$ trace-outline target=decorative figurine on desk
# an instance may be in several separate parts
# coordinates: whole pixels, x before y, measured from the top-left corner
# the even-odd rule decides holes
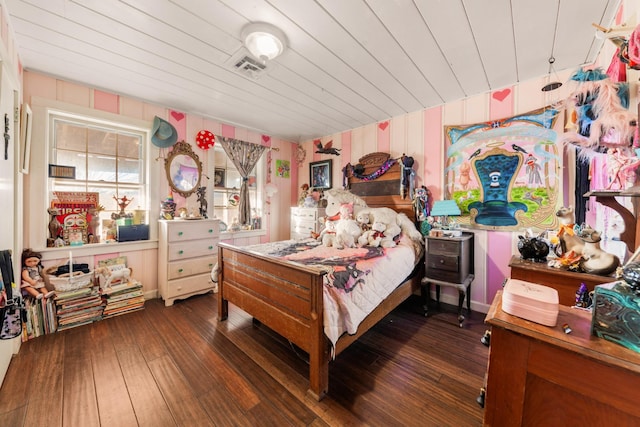
[[[25,249],[22,254],[22,271],[21,276],[22,280],[21,284],[21,288],[25,290],[28,294],[37,299],[48,298],[54,295],[54,292],[48,290],[45,284],[45,277],[41,260],[42,256],[41,253],[33,251],[30,249]]]
[[[576,230],[574,210],[572,206],[567,207],[561,207],[555,214],[559,222],[559,227],[557,233],[558,244],[556,245],[555,252],[558,257],[569,256],[572,251],[575,254],[580,255],[582,251],[583,243],[580,238],[576,235],[575,228]]]
[[[575,306],[582,308],[590,308],[592,304],[592,293],[590,293],[585,283],[581,283],[581,284],[576,293],[576,297]]]
[[[549,245],[542,239],[541,235],[532,238],[533,233],[528,229],[524,236],[520,235],[519,234],[518,249],[523,259],[532,260],[536,262],[546,262],[547,255],[549,254]]]
[[[599,275],[608,275],[614,272],[620,265],[620,261],[618,257],[601,249],[600,247],[601,233],[594,230],[588,227],[584,227],[579,236],[584,243],[581,256],[582,257],[579,263],[580,269],[584,272]]]

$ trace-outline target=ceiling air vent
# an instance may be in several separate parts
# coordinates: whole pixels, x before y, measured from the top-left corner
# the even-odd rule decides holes
[[[233,67],[239,72],[253,79],[257,79],[267,72],[267,66],[260,61],[253,58],[247,55],[243,55],[238,58],[234,60]]]

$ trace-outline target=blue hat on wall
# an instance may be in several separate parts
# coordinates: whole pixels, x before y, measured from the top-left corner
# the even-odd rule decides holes
[[[178,136],[177,131],[174,126],[167,121],[157,116],[154,117],[152,131],[151,140],[154,145],[160,148],[165,148],[173,146],[177,141]]]

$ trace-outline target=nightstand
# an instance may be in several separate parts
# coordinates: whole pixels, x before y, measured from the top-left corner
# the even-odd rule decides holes
[[[462,314],[462,306],[466,296],[467,302],[467,312],[470,313],[470,285],[474,278],[474,234],[469,232],[463,232],[460,237],[441,237],[427,236],[425,242],[425,276],[421,282],[421,292],[424,304],[424,315],[428,316],[428,305],[430,298],[430,284],[436,284],[436,298],[439,307],[440,299],[440,286],[447,286],[454,287],[459,291],[458,308],[458,321],[461,328],[465,318]]]

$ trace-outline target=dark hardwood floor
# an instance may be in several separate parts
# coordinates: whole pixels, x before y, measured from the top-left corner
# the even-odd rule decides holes
[[[0,425],[5,427],[20,426],[116,427],[123,426],[356,426],[477,426],[482,424],[483,409],[475,402],[486,371],[488,348],[479,342],[485,329],[483,313],[474,313],[459,329],[454,307],[443,305],[442,311],[431,309],[429,318],[422,317],[419,297],[411,297],[330,364],[329,395],[319,403],[305,396],[308,385],[305,355],[264,326],[254,326],[251,318],[232,305],[228,321],[217,321],[216,295],[208,294],[177,302],[174,306],[165,308],[161,300],[146,301],[144,310],[32,340],[23,344],[20,353],[13,358],[0,392]]]

